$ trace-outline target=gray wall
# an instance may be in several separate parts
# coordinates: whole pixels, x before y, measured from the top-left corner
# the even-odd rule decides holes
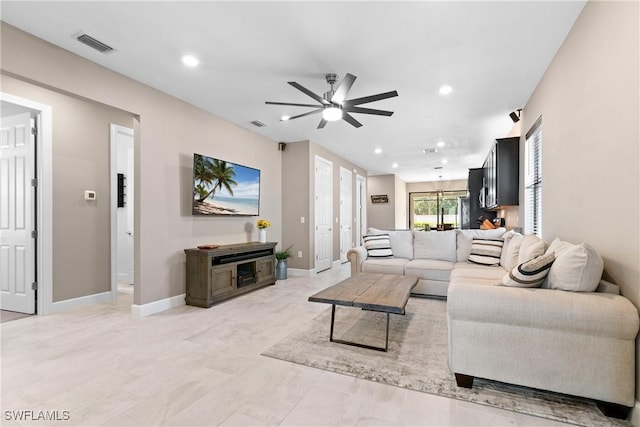
[[[396,201],[395,192],[396,188],[395,175],[377,175],[367,177],[367,209],[368,227],[384,229],[396,229],[396,221],[395,217],[396,211]],[[389,203],[371,203],[371,195],[387,195]]]
[[[640,114],[638,98],[640,68],[639,2],[599,2],[589,1],[524,108],[522,129],[525,134],[542,115],[543,153],[543,237],[549,241],[555,237],[578,243],[583,241],[593,245],[604,258],[605,274],[621,286],[622,291],[636,306],[640,306],[639,195],[639,120]],[[636,348],[636,355],[640,357],[640,348]],[[521,205],[519,217],[523,217]]]
[[[225,244],[257,240],[256,217],[192,217],[190,206],[192,175],[192,155],[196,152],[261,169],[261,193],[260,216],[273,222],[267,237],[272,241],[281,241],[281,156],[276,143],[184,102],[118,74],[3,23],[1,27],[1,65],[3,74],[3,91],[27,98],[29,94],[18,88],[14,92],[4,89],[4,78],[7,74],[30,83],[130,112],[139,117],[139,123],[133,123],[137,133],[135,152],[135,208],[136,269],[134,304],[144,304],[182,294],[185,290],[185,257],[183,249],[209,243]],[[75,250],[59,241],[64,237],[54,236],[55,253],[54,262],[65,260],[60,268],[72,271],[76,268]],[[78,163],[72,157],[87,143],[85,138],[68,148],[67,159],[55,158],[53,168],[62,171]],[[76,290],[66,290],[67,285],[75,288],[77,284],[55,283],[58,297],[77,294]],[[101,245],[102,235],[91,234],[84,237],[86,246]],[[106,152],[101,161],[96,160],[96,168],[103,170],[109,165]],[[100,264],[104,258],[104,253],[92,253],[91,263]],[[53,116],[65,114],[66,105],[53,109]],[[78,274],[72,282],[86,281]],[[84,289],[85,294],[95,293],[95,289]],[[53,145],[63,143],[54,137]]]
[[[53,112],[53,145],[52,149],[53,169],[53,302],[110,291],[110,185],[109,178],[110,122],[132,128],[135,120],[131,114],[107,106],[51,91],[7,76],[2,76],[2,91],[50,105]],[[89,202],[84,200],[84,190],[96,190],[97,200]]]

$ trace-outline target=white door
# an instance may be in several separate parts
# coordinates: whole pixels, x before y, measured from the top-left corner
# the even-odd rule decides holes
[[[332,178],[333,166],[331,162],[321,157],[315,156],[315,267],[316,273],[331,268],[332,256]]]
[[[340,170],[340,262],[345,264],[348,260],[347,255],[348,250],[354,246],[353,241],[353,210],[352,208],[353,204],[352,199],[353,195],[352,186],[353,185],[352,172],[349,170],[341,167]]]
[[[30,112],[1,118],[0,128],[0,305],[1,309],[30,314],[35,314],[35,290],[31,287],[35,280],[35,240],[31,232],[35,232],[34,210],[35,192],[31,182],[34,177],[35,134],[35,127]]]
[[[134,228],[134,196],[133,192],[134,186],[134,133],[133,129],[111,124],[111,193],[112,231],[111,235],[112,243],[112,263],[112,294],[117,296],[117,281],[134,284]],[[118,207],[118,174],[122,174],[124,178],[124,206]]]
[[[356,246],[362,245],[362,236],[366,235],[367,222],[366,218],[367,194],[365,177],[356,174],[356,242]]]

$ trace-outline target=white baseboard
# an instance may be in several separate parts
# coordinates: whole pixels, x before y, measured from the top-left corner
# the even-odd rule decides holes
[[[316,275],[315,269],[308,270],[292,268],[288,268],[287,271],[288,275],[295,277],[312,277]]]
[[[631,424],[635,427],[640,427],[640,403],[637,399],[633,408],[631,411],[631,415],[630,420]]]
[[[52,303],[50,313],[57,313],[73,309],[81,308],[92,305],[112,301],[112,293],[110,291],[79,297]]]
[[[141,305],[132,304],[131,308],[132,318],[140,318],[167,310],[173,308],[185,305],[185,298],[186,294],[179,295]]]

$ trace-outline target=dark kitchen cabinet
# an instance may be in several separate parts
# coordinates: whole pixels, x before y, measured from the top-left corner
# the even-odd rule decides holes
[[[483,167],[484,193],[484,209],[497,209],[504,206],[513,206],[519,204],[519,137],[499,138],[492,146]]]
[[[468,189],[469,199],[468,214],[469,222],[462,225],[462,228],[478,229],[479,227],[478,219],[481,217],[492,220],[496,216],[495,212],[485,211],[484,208],[483,202],[486,198],[486,189],[484,185],[485,179],[485,172],[484,168],[475,168],[469,169],[468,182]]]

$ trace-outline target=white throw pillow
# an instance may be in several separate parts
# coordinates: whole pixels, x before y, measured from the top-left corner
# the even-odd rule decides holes
[[[390,242],[388,234],[376,234],[372,235],[363,236],[364,246],[366,249],[368,258],[393,258],[393,253],[391,249]]]
[[[558,255],[549,272],[547,282],[549,288],[580,292],[594,292],[597,288],[601,278],[604,266],[603,260],[594,248],[585,243],[568,247]]]
[[[501,254],[500,259],[500,266],[501,266],[506,269],[507,267],[507,263],[508,247],[511,240],[516,233],[512,230],[510,230],[502,235],[503,243],[503,245]]]
[[[501,254],[504,243],[502,239],[480,239],[474,238],[472,243],[470,256],[468,261],[475,264],[490,266],[499,266]]]
[[[517,265],[519,265],[525,262],[544,254],[545,252],[545,242],[533,233],[525,236],[520,246]]]
[[[557,256],[562,252],[567,249],[575,245],[569,242],[563,241],[556,237],[551,243],[548,248],[547,247],[546,253],[554,252]]]
[[[456,260],[459,262],[464,262],[468,261],[471,250],[471,246],[473,238],[486,239],[494,239],[501,238],[506,231],[504,227],[501,228],[490,230],[470,229],[456,230],[456,241],[457,245],[456,252]]]
[[[453,229],[448,231],[414,231],[414,259],[430,259],[454,262],[456,261],[456,234]]]
[[[405,258],[411,260],[413,259],[413,234],[411,230],[383,230],[370,227],[368,230],[368,235],[388,234],[389,236],[391,247],[394,257],[399,258]]]
[[[524,239],[524,236],[518,233],[515,233],[510,240],[508,246],[505,248],[503,248],[503,252],[506,252],[506,259],[504,267],[508,272],[519,265],[518,262],[521,244]]]
[[[551,252],[535,258],[515,267],[504,276],[502,283],[506,286],[527,288],[540,287],[547,276],[552,265],[555,259],[555,254]]]

